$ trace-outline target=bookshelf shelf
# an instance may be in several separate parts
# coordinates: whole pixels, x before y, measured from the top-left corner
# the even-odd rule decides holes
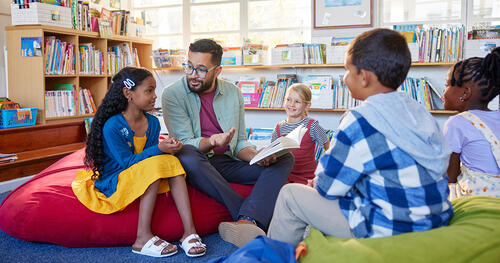
[[[58,120],[73,120],[79,118],[83,118],[92,117],[95,115],[93,114],[83,114],[81,115],[70,116],[52,117],[47,117],[46,119],[47,121]]]
[[[345,64],[284,64],[282,65],[253,65],[231,66],[223,66],[224,69],[269,69],[292,68],[343,68]],[[432,63],[412,63],[412,66],[451,66],[455,64],[455,62],[436,62]],[[163,68],[153,68],[153,70],[170,71],[180,71],[183,69],[180,67],[165,67]]]
[[[284,111],[284,108],[268,108],[250,107],[245,107],[245,110],[258,111]],[[316,109],[312,108],[307,111],[312,112],[344,112],[348,110],[349,109]],[[430,110],[429,112],[433,114],[456,114],[456,112],[455,111],[441,110]]]
[[[43,75],[47,78],[70,78],[78,76],[75,74],[66,74],[58,75],[48,74]]]
[[[111,75],[105,74],[101,74],[103,75],[97,74],[84,74],[80,73],[79,76],[80,77],[95,77],[100,78],[98,77],[103,78],[108,77]]]
[[[122,36],[115,36],[107,38],[101,38],[97,32],[90,32],[53,26],[31,25],[5,27],[8,56],[9,97],[23,106],[34,107],[38,108],[37,124],[42,124],[49,122],[69,121],[93,116],[93,114],[83,114],[74,116],[56,117],[47,117],[47,107],[45,100],[45,92],[54,90],[55,84],[71,84],[89,90],[96,105],[99,106],[108,88],[110,75],[106,67],[108,60],[107,55],[108,47],[125,43],[132,49],[136,49],[139,60],[140,66],[152,70],[152,62],[151,53],[153,40]],[[45,73],[46,59],[45,42],[49,36],[54,36],[60,40],[74,45],[75,69],[76,74],[64,74],[54,75]],[[91,74],[79,73],[80,68],[79,53],[79,44],[91,43],[104,54],[104,74]],[[42,37],[42,49],[44,56],[32,57],[21,57],[21,37]]]

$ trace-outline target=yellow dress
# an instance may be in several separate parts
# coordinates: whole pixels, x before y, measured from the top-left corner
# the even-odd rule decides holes
[[[167,154],[162,154],[145,159],[133,165],[120,173],[118,179],[117,190],[108,198],[96,188],[94,186],[94,182],[91,178],[93,172],[86,170],[78,170],[76,178],[72,183],[72,189],[79,201],[92,211],[103,214],[110,214],[124,209],[136,199],[143,195],[147,188],[154,182],[159,179],[174,177],[180,175],[185,175],[185,171],[179,161],[175,156]],[[134,153],[137,154],[142,152],[147,140],[146,136],[142,137],[134,137]],[[158,194],[169,192],[169,187],[168,180],[161,180],[159,185]]]

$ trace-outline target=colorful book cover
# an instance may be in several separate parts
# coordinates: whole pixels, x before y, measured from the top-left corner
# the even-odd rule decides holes
[[[244,99],[244,105],[247,107],[258,107],[259,102],[260,98],[259,85],[259,81],[255,80],[256,81],[239,81],[238,83],[238,87],[240,88],[242,95]]]
[[[21,56],[28,57],[42,56],[42,47],[41,45],[42,41],[42,37],[21,37]]]

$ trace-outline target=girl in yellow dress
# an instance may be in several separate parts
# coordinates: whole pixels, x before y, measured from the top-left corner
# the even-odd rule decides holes
[[[81,170],[72,184],[73,191],[82,204],[97,213],[109,214],[122,210],[139,197],[140,205],[136,240],[132,246],[132,252],[155,257],[165,257],[177,253],[177,246],[170,243],[154,235],[151,230],[151,222],[157,194],[171,192],[183,223],[184,233],[181,239],[181,246],[188,257],[204,256],[206,249],[196,231],[194,225],[184,176],[185,172],[175,155],[182,147],[182,143],[173,138],[159,142],[160,125],[158,119],[146,112],[153,110],[157,97],[155,93],[156,83],[150,71],[142,68],[126,67],[114,76],[111,85],[95,115],[87,141],[86,153],[84,161],[88,170]]]

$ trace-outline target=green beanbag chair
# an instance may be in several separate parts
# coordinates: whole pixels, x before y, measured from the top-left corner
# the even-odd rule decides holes
[[[325,236],[316,229],[312,229],[310,234],[305,240],[308,253],[300,258],[300,262],[406,262],[482,262],[500,262],[500,198],[475,196],[457,199],[452,202],[454,213],[448,226],[421,232],[408,233],[384,238],[341,238]]]

